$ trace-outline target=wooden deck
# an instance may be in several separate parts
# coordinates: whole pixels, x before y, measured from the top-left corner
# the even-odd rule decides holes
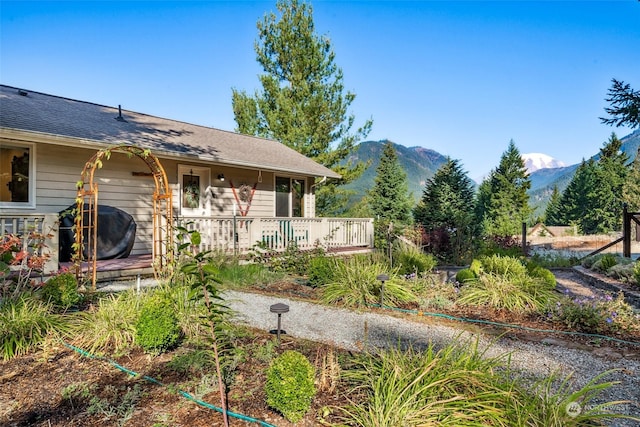
[[[114,280],[124,278],[129,278],[139,276],[149,276],[155,274],[152,265],[153,259],[151,254],[143,254],[139,255],[132,255],[126,258],[122,258],[106,260],[100,260],[96,262],[97,280],[98,282]],[[74,266],[72,262],[60,262],[60,268],[72,269]],[[87,267],[87,263],[83,262],[81,266],[84,272]]]

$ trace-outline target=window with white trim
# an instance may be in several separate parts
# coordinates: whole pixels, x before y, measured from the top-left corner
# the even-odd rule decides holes
[[[35,189],[34,146],[31,144],[26,144],[10,142],[0,142],[0,206],[5,207],[35,207]]]

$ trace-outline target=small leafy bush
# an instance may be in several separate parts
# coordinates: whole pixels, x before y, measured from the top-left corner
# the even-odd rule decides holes
[[[78,291],[78,283],[74,274],[70,273],[64,273],[53,277],[46,281],[42,288],[42,295],[44,300],[49,302],[55,306],[65,309],[75,305],[81,300],[81,296]]]
[[[477,278],[483,271],[482,263],[478,259],[474,259],[471,263],[469,268],[473,273]]]
[[[535,278],[539,278],[551,288],[554,288],[556,285],[556,280],[554,275],[551,271],[546,268],[540,266],[534,262],[529,262],[526,267],[527,271],[530,276]]]
[[[274,360],[267,371],[265,389],[268,405],[283,414],[290,422],[295,423],[301,420],[310,408],[316,393],[314,382],[315,376],[314,367],[304,355],[296,351],[288,350]]]
[[[180,329],[177,317],[174,311],[172,302],[161,292],[155,292],[143,301],[139,318],[136,324],[136,341],[146,352],[153,353],[161,353],[172,348],[178,343],[180,336]]]
[[[604,254],[601,258],[596,261],[591,267],[591,269],[600,272],[605,273],[609,271],[612,267],[619,263],[616,258],[613,254]]]
[[[526,268],[519,259],[509,256],[494,255],[482,257],[480,260],[483,272],[502,276],[516,278],[526,276],[528,273]]]
[[[461,269],[456,275],[456,281],[460,283],[467,283],[467,282],[476,280],[477,278],[476,274],[470,269]]]
[[[640,330],[640,314],[635,313],[632,307],[624,301],[624,296],[621,291],[615,298],[608,294],[588,297],[566,295],[548,309],[547,317],[562,323],[570,329],[590,333],[618,332]]]
[[[635,265],[630,263],[620,263],[610,268],[606,274],[606,275],[622,282],[629,282],[633,281],[634,277],[634,271]]]
[[[633,272],[634,277],[637,285],[640,286],[640,260],[639,260],[637,261],[636,261]]]
[[[337,264],[343,261],[339,259],[325,256],[319,256],[310,259],[307,271],[308,281],[309,285],[313,287],[318,287],[333,281]]]
[[[400,244],[394,248],[394,261],[398,269],[399,274],[405,275],[414,273],[417,274],[432,271],[437,264],[437,259],[431,254],[426,254],[417,247],[405,244]]]

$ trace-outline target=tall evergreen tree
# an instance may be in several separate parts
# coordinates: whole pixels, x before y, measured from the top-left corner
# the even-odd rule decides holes
[[[625,125],[634,128],[640,126],[640,91],[634,91],[629,84],[625,84],[623,81],[619,81],[614,78],[612,81],[612,86],[608,91],[608,98],[605,100],[611,105],[604,110],[611,116],[607,118],[599,118],[603,123],[611,125],[621,126]]]
[[[563,225],[580,225],[579,222],[587,207],[587,195],[593,185],[593,179],[595,172],[596,164],[592,158],[587,161],[583,160],[577,169],[568,185],[562,194],[560,205],[560,217],[565,220]]]
[[[368,120],[352,133],[355,118],[348,110],[356,95],[344,89],[342,71],[335,63],[335,55],[328,37],[315,34],[311,5],[297,0],[278,0],[276,6],[280,14],[279,20],[274,13],[267,14],[257,25],[259,37],[255,44],[258,63],[262,66],[265,73],[259,76],[263,91],[250,96],[246,92],[233,89],[232,102],[238,132],[275,139],[341,174],[341,183],[331,182],[319,187],[317,195],[317,209],[319,214],[330,214],[342,208],[346,197],[335,185],[349,182],[358,177],[364,171],[365,165],[361,163],[355,165],[344,161],[359,141],[367,136],[372,126],[372,121]]]
[[[629,173],[628,164],[628,156],[620,151],[622,143],[613,132],[611,137],[603,146],[600,151],[597,162],[591,159],[587,162],[583,161],[562,196],[562,214],[570,222],[578,225],[581,232],[585,234],[598,234],[619,230],[621,226],[623,199],[623,188]]]
[[[408,186],[407,177],[399,162],[396,151],[391,141],[387,141],[384,147],[379,164],[376,170],[377,174],[374,180],[374,185],[368,193],[368,200],[371,211],[376,219],[388,221],[401,225],[406,225],[410,223],[412,218],[411,211],[412,203],[408,191]]]
[[[640,146],[635,158],[630,167],[629,173],[623,187],[623,201],[627,204],[629,211],[636,212],[640,212]]]
[[[480,213],[485,233],[491,235],[504,236],[519,235],[522,222],[527,222],[532,211],[529,205],[529,197],[527,192],[531,185],[522,157],[513,140],[511,140],[507,149],[502,155],[499,165],[481,185],[479,199],[478,213]]]
[[[448,159],[426,183],[422,198],[418,205],[414,209],[414,218],[417,224],[421,224],[425,231],[427,240],[426,249],[444,261],[458,263],[467,261],[472,252],[475,237],[479,235],[479,229],[476,225],[474,210],[474,185],[462,168],[458,160]]]
[[[566,225],[566,220],[563,216],[561,210],[561,194],[558,189],[557,185],[554,186],[553,190],[545,211],[545,221],[544,221],[546,225],[555,226]]]

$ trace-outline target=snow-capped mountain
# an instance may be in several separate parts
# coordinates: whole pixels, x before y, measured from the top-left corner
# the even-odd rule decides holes
[[[521,154],[523,161],[528,173],[531,173],[537,170],[551,168],[557,168],[566,166],[564,162],[558,160],[548,155],[540,153],[529,153],[527,154]]]

